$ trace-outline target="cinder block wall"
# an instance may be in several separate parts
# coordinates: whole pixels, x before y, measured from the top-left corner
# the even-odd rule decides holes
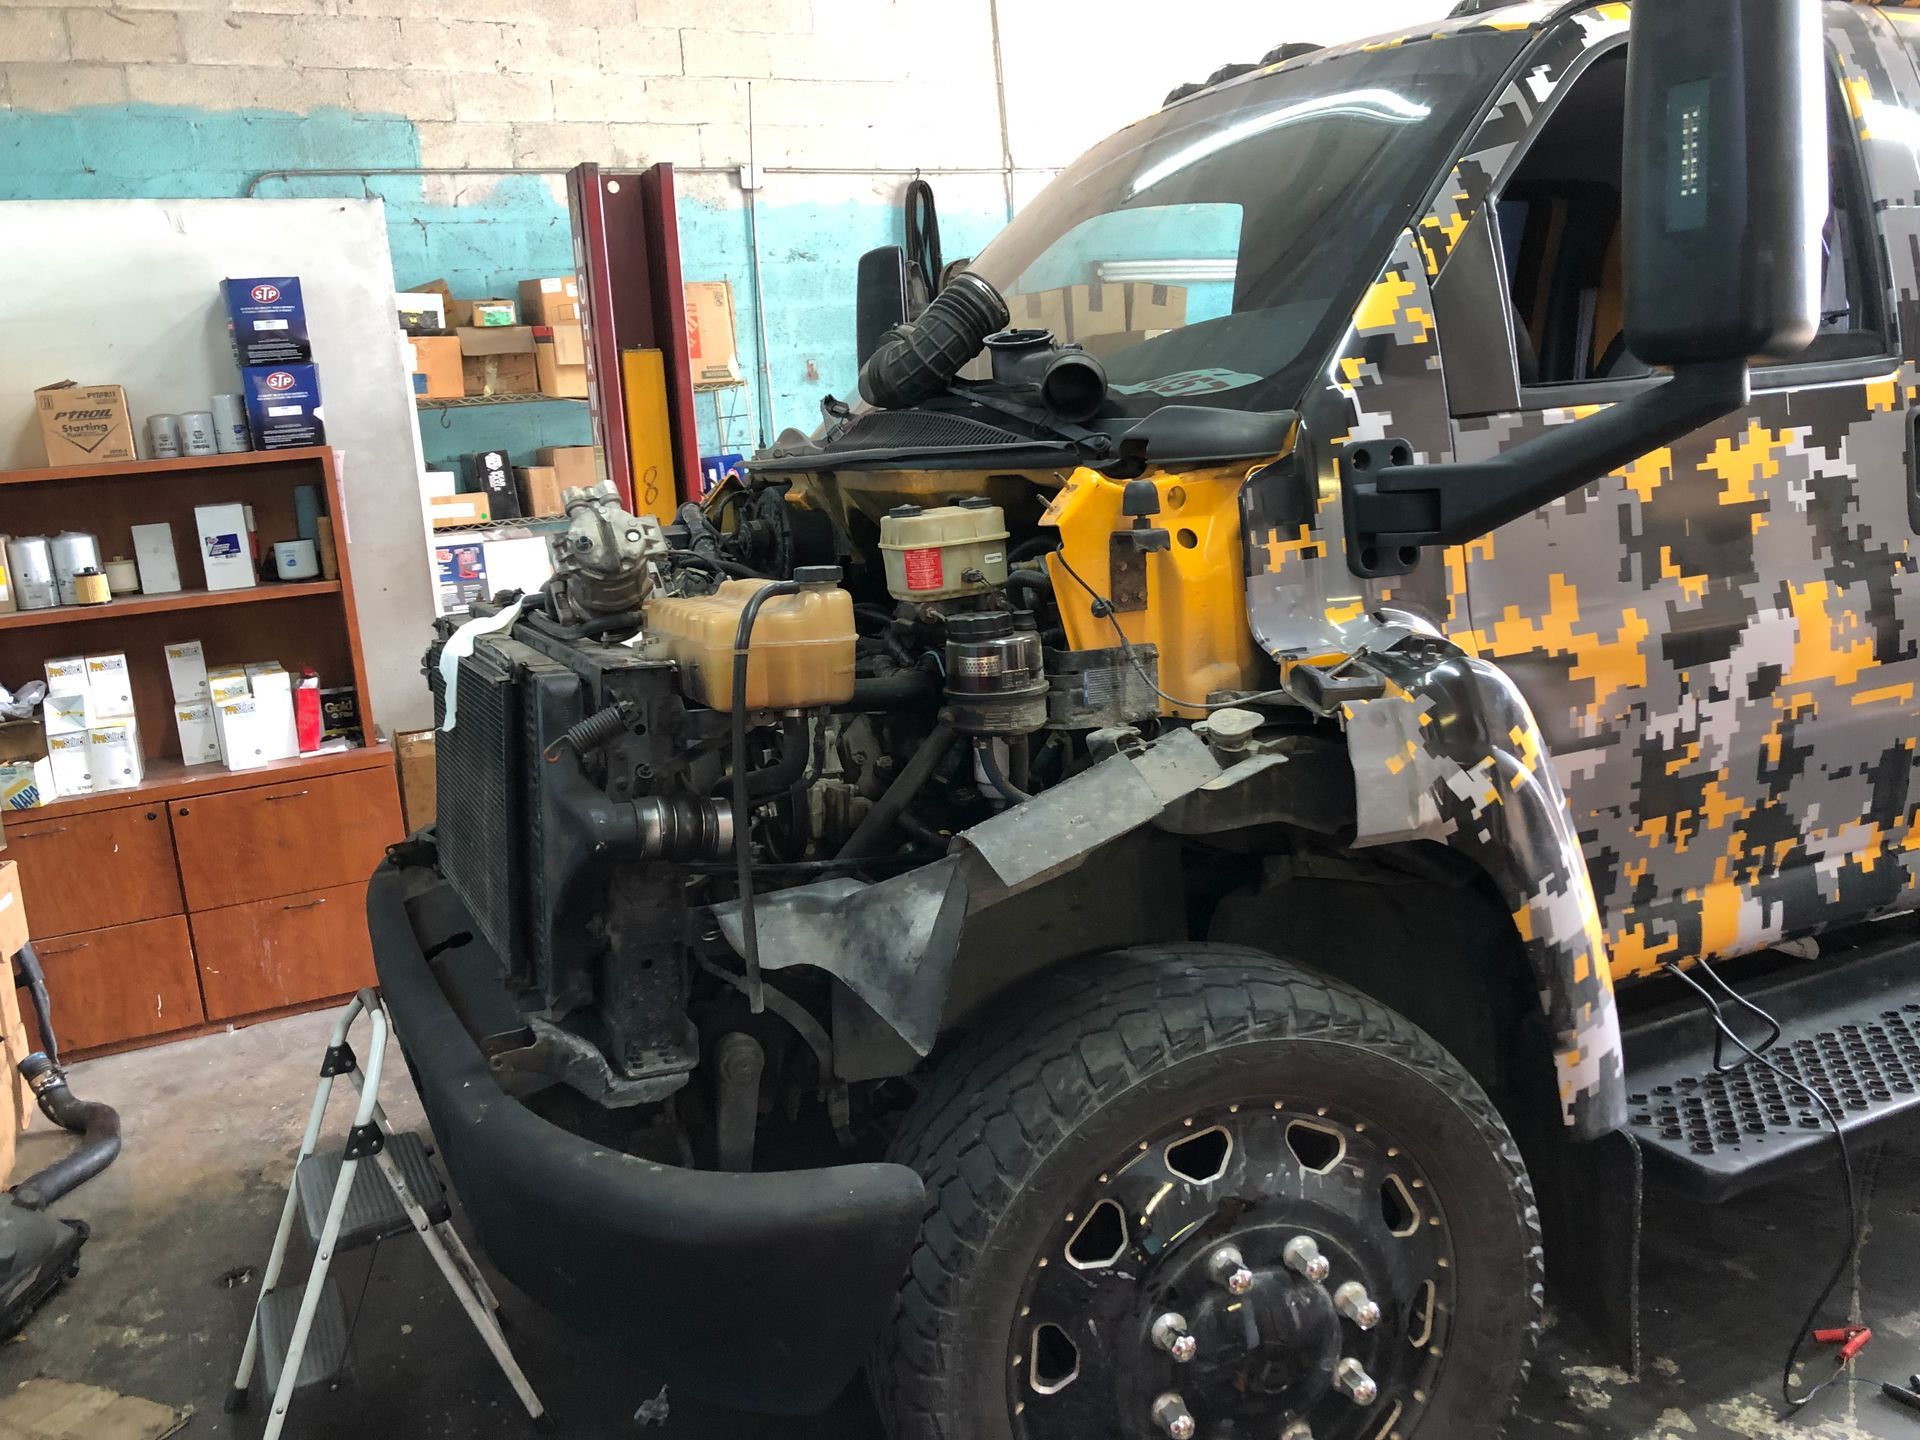
[[[774,427],[813,428],[821,395],[853,387],[853,265],[862,250],[900,240],[899,191],[916,166],[933,173],[948,258],[972,253],[1060,166],[1101,136],[1153,109],[1170,86],[1293,39],[1343,39],[1443,13],[1451,0],[1210,0],[1182,9],[1152,0],[1111,0],[1097,7],[989,0],[144,0],[45,5],[0,0],[0,198],[377,195],[386,199],[398,286],[445,276],[461,294],[510,293],[514,279],[571,268],[564,190],[557,176],[269,176],[268,171],[334,168],[641,166],[666,159],[681,167],[682,260],[688,279],[731,279],[740,300],[740,344],[748,388],[700,403],[704,445],[750,451],[760,439],[757,298],[764,303]],[[425,429],[429,458],[491,444],[519,451],[585,437],[577,409],[532,406],[448,414]],[[750,151],[767,172],[758,202],[766,294],[753,295],[739,171]]]

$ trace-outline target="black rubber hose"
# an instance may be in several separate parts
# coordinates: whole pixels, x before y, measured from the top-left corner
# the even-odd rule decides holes
[[[759,963],[757,919],[754,907],[751,820],[746,753],[748,681],[751,633],[761,607],[772,598],[799,593],[802,587],[795,580],[773,583],[756,592],[743,607],[736,633],[733,658],[731,723],[734,839],[736,875],[742,926],[742,950],[751,1013],[758,1014],[764,1011],[764,986]]]
[[[1001,766],[991,740],[985,737],[977,737],[973,743],[975,754],[988,781],[994,790],[1010,803],[1022,803],[1032,798],[1029,794],[1016,786],[1009,780]]]
[[[956,374],[979,352],[988,335],[1005,328],[1010,317],[1005,301],[991,284],[970,270],[958,273],[914,321],[895,328],[860,368],[860,390],[869,402],[883,409],[905,408],[945,392]]]
[[[746,787],[748,795],[754,799],[762,799],[787,792],[794,788],[805,774],[809,755],[809,745],[805,719],[798,717],[788,717],[782,720],[782,736],[778,758],[770,765],[748,772]],[[732,776],[716,784],[715,789],[724,791],[731,782]]]
[[[761,572],[739,562],[693,550],[674,550],[669,552],[669,558],[676,564],[706,569],[711,573],[729,578],[761,579],[766,578]]]
[[[896,819],[924,786],[955,741],[957,732],[949,725],[943,723],[936,726],[882,796],[871,808],[834,858],[845,859],[867,856],[891,829]]]
[[[1008,572],[1004,588],[1011,598],[1016,598],[1023,592],[1035,598],[1053,599],[1052,579],[1041,572],[1029,569],[1013,569]],[[1031,601],[1026,608],[1033,608]]]
[[[917,669],[904,669],[881,675],[856,678],[850,709],[873,710],[902,708],[935,701],[940,691],[934,676]]]
[[[117,1111],[102,1103],[82,1101],[73,1096],[62,1073],[45,1053],[36,1051],[21,1062],[18,1069],[34,1089],[41,1111],[55,1124],[82,1136],[81,1147],[22,1180],[13,1190],[14,1202],[28,1210],[42,1210],[106,1169],[121,1151],[120,1122]]]
[[[45,1051],[54,1065],[58,1065],[59,1051],[51,1020],[50,1005],[43,969],[30,941],[18,953],[15,960],[22,982],[27,989]]]

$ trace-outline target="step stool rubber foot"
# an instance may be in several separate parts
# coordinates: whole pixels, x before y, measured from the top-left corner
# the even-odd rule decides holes
[[[243,1387],[235,1387],[230,1390],[223,1403],[224,1412],[231,1414],[240,1413],[248,1409],[249,1399],[249,1390]]]
[[[532,1427],[535,1432],[541,1434],[552,1433],[555,1428],[555,1422],[550,1412],[543,1412],[542,1414],[532,1419]]]

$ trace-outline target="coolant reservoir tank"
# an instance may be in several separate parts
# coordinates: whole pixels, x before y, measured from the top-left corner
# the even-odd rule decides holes
[[[749,643],[747,701],[749,710],[800,709],[848,702],[854,694],[855,632],[851,595],[836,584],[808,584],[797,594],[773,597],[759,609]],[[722,583],[712,595],[693,597],[656,596],[645,603],[645,628],[651,652],[680,665],[682,692],[693,701],[721,711],[731,710],[733,650],[742,611],[753,595],[773,582],[735,578]]]
[[[927,508],[905,503],[880,518],[880,542],[889,593],[899,600],[923,602],[988,592],[1007,578],[1006,544],[1008,533],[1003,510],[983,498],[973,498],[953,505]],[[984,580],[967,581],[968,571],[978,571]]]

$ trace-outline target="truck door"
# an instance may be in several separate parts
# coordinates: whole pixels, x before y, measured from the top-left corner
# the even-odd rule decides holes
[[[1754,368],[1750,407],[1448,555],[1467,605],[1450,632],[1464,648],[1504,667],[1527,696],[1554,757],[1590,867],[1617,977],[1650,972],[1667,956],[1739,954],[1849,918],[1914,904],[1920,830],[1913,829],[1920,589],[1910,548],[1907,408],[1910,401],[1854,108],[1873,87],[1835,58],[1823,321],[1817,339],[1792,362]],[[1537,116],[1448,256],[1434,289],[1456,456],[1475,460],[1660,381],[1626,349],[1621,332],[1620,212],[1625,35],[1598,36]]]

